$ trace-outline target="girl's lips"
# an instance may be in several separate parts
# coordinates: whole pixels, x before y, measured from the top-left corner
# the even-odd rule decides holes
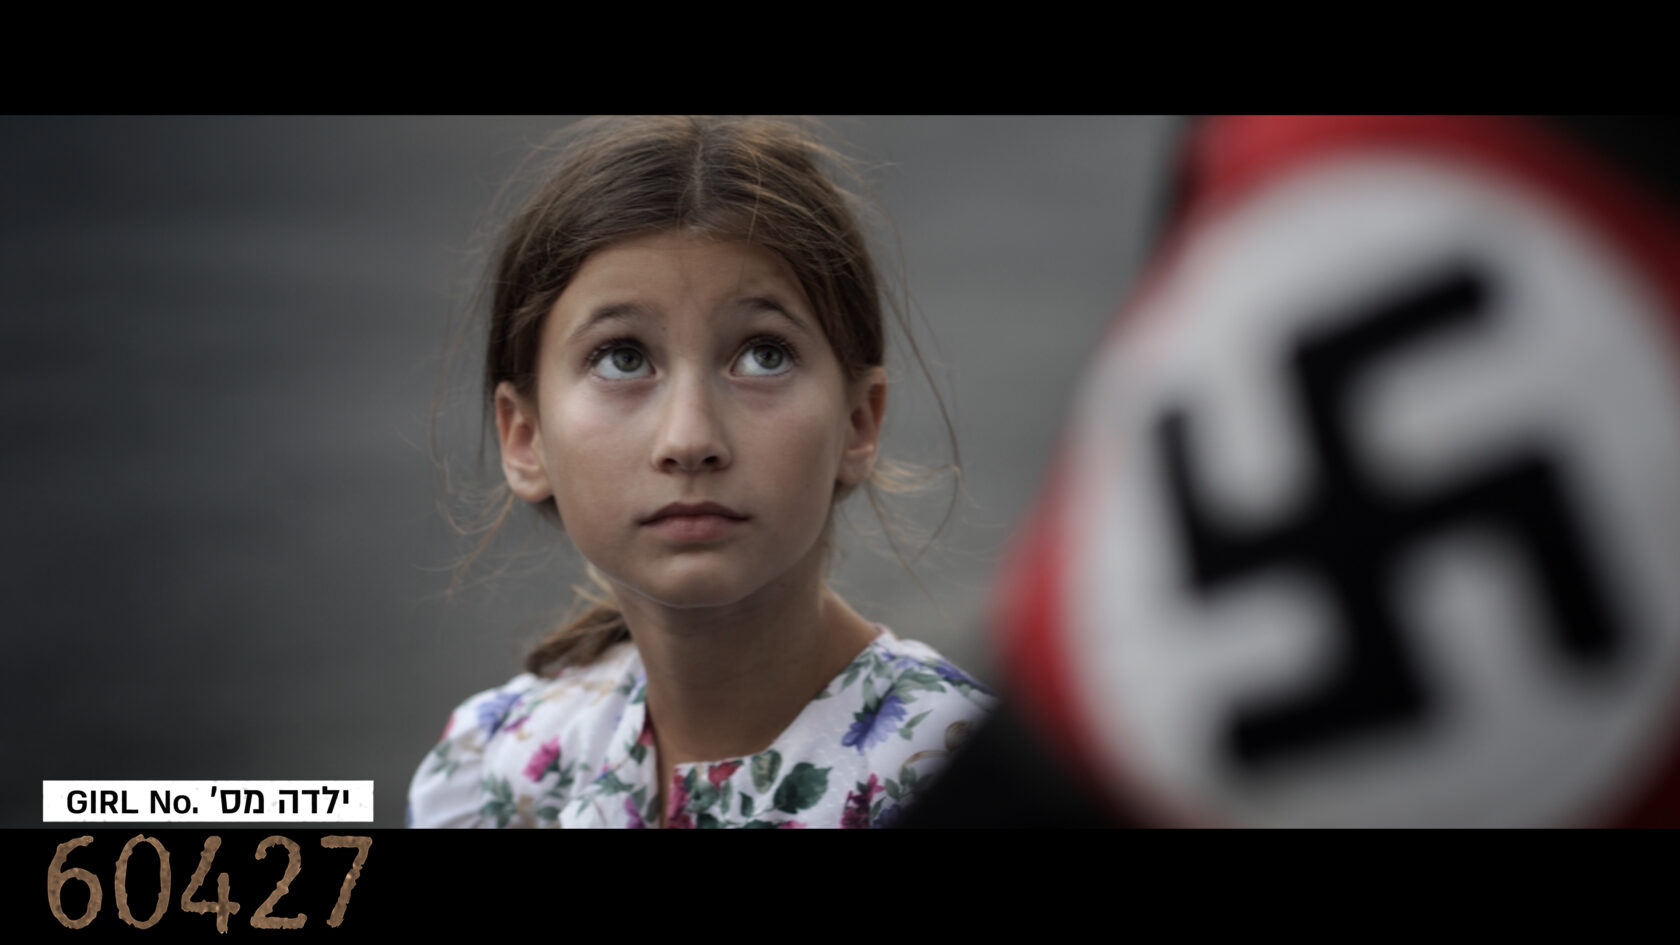
[[[672,503],[658,510],[644,519],[641,524],[654,524],[665,519],[675,517],[695,517],[714,516],[732,520],[745,520],[748,516],[723,505],[710,501],[695,503]]]
[[[728,507],[714,502],[673,503],[662,508],[644,520],[642,524],[669,540],[678,543],[704,543],[721,539],[747,520],[747,516]]]
[[[647,527],[669,540],[681,543],[702,543],[722,539],[743,523],[745,519],[710,513],[696,514],[669,514],[646,523]]]

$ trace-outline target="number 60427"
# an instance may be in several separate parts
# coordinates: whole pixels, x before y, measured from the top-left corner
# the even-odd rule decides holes
[[[160,839],[137,834],[124,845],[116,861],[113,892],[119,919],[141,930],[155,925],[165,914],[173,890],[169,856]],[[83,868],[65,868],[66,859],[74,849],[94,842],[90,835],[60,843],[47,870],[47,899],[53,916],[68,929],[84,928],[95,919],[103,904],[103,891],[97,876]],[[196,869],[181,896],[180,907],[185,912],[214,914],[217,931],[226,933],[230,918],[241,911],[242,906],[230,898],[228,874],[222,871],[215,879],[215,899],[198,899],[221,841],[219,835],[206,838]],[[286,871],[272,892],[249,918],[251,927],[292,929],[304,927],[307,915],[277,916],[272,913],[301,869],[301,847],[286,836],[272,835],[259,842],[254,857],[261,861],[275,845],[283,848],[289,860]],[[128,903],[127,884],[129,860],[136,846],[143,843],[153,846],[159,861],[159,891],[156,904],[147,919],[136,919]],[[348,903],[371,847],[371,836],[323,836],[320,841],[323,848],[355,848],[355,857],[342,882],[339,897],[326,923],[337,928],[344,920]],[[81,916],[73,920],[66,915],[60,898],[64,884],[74,879],[88,886],[88,906]]]

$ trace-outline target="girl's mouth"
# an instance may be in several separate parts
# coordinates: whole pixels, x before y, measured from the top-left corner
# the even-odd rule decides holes
[[[702,543],[722,539],[748,519],[747,515],[717,503],[702,502],[698,503],[675,503],[665,506],[646,518],[641,523],[671,541],[682,543]]]
[[[675,517],[701,517],[714,516],[737,521],[748,519],[747,515],[715,502],[706,501],[695,503],[670,503],[643,519],[642,524],[653,524],[665,519]]]

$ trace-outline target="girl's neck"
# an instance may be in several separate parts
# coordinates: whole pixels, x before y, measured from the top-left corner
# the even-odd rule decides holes
[[[822,583],[822,558],[814,556],[813,566],[800,568],[745,600],[727,607],[675,609],[620,591],[621,608],[647,672],[647,711],[653,725],[663,797],[676,764],[747,756],[767,749],[821,690],[874,639],[878,631]]]

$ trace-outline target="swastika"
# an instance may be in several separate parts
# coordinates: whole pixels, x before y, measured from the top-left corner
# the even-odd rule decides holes
[[[1318,323],[1332,326],[1305,335],[1287,354],[1283,369],[1296,399],[1308,449],[1316,462],[1314,486],[1301,504],[1257,528],[1234,527],[1207,510],[1194,487],[1190,411],[1181,403],[1167,407],[1154,427],[1173,522],[1183,540],[1183,564],[1190,593],[1207,597],[1270,569],[1295,568],[1315,574],[1334,609],[1340,644],[1334,669],[1303,691],[1236,704],[1219,748],[1235,774],[1253,776],[1278,764],[1371,734],[1421,724],[1432,710],[1431,681],[1419,672],[1394,606],[1393,576],[1403,556],[1433,536],[1469,525],[1498,529],[1520,550],[1548,619],[1537,629],[1568,665],[1603,672],[1625,645],[1625,635],[1592,557],[1585,552],[1581,527],[1556,459],[1544,443],[1527,443],[1446,483],[1401,495],[1378,487],[1362,465],[1352,434],[1361,424],[1352,391],[1375,363],[1393,358],[1414,342],[1444,334],[1486,329],[1495,322],[1496,284],[1476,265],[1459,264],[1427,272],[1400,290]]]

